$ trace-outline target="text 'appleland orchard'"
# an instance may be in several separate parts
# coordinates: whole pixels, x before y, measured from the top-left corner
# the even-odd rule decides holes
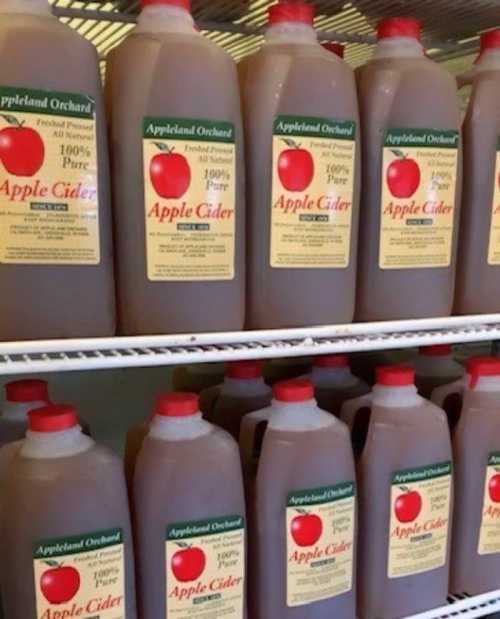
[[[123,543],[123,534],[121,529],[111,529],[90,534],[75,536],[62,539],[44,541],[36,544],[34,555],[34,559],[40,559],[81,553],[85,551],[101,549]]]
[[[207,141],[230,143],[235,143],[235,129],[232,123],[221,121],[163,118],[158,118],[146,117],[143,122],[144,138],[149,139],[155,138],[160,139]]]
[[[95,101],[89,96],[69,93],[52,92],[0,86],[0,109],[14,112],[18,112],[42,114],[89,119],[94,118],[95,112]]]
[[[274,135],[281,135],[285,136],[294,135],[300,135],[306,137],[329,138],[354,140],[356,135],[356,123],[353,121],[342,121],[333,119],[312,117],[311,118],[305,117],[286,116],[280,115],[274,120]]]
[[[423,481],[451,474],[452,470],[452,466],[451,462],[444,462],[439,464],[401,471],[396,472],[393,476],[392,480],[392,484],[402,484]]]
[[[244,518],[235,514],[234,516],[223,517],[200,521],[194,521],[183,523],[178,523],[167,528],[167,540],[181,540],[187,538],[220,534],[238,530],[243,528],[245,523]]]
[[[351,482],[343,482],[332,486],[319,488],[311,490],[298,491],[290,493],[288,497],[287,506],[292,507],[314,505],[340,500],[355,496],[355,482]]]
[[[385,133],[384,147],[418,147],[441,148],[458,148],[459,142],[459,133],[454,130],[407,129],[391,129]]]

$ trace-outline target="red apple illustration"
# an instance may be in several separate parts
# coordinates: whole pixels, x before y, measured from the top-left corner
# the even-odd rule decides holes
[[[318,516],[299,509],[298,511],[300,515],[293,519],[291,525],[291,535],[296,544],[301,547],[309,547],[317,543],[321,536],[323,531],[323,526],[321,518]]]
[[[153,142],[162,152],[153,157],[150,163],[150,174],[151,182],[157,194],[161,197],[167,199],[177,199],[182,197],[187,191],[191,183],[191,169],[187,160],[183,155],[174,152],[174,148],[160,142]]]
[[[492,477],[489,482],[488,489],[490,498],[492,502],[496,503],[500,503],[500,474],[497,474]],[[497,470],[499,469],[494,469]]]
[[[172,559],[171,564],[172,571],[176,579],[180,582],[191,582],[200,578],[204,571],[206,566],[206,557],[204,551],[200,548],[190,546],[184,543],[178,543],[176,544],[182,549],[175,553]]]
[[[402,523],[409,523],[415,521],[422,509],[422,496],[416,491],[411,491],[405,487],[400,488],[404,492],[396,500],[394,508],[397,520]]]
[[[21,176],[30,177],[35,175],[43,165],[45,156],[45,149],[43,141],[38,132],[32,128],[26,127],[14,116],[4,114],[0,114],[0,117],[4,119],[9,125],[0,131],[0,159],[8,173],[17,176]]]
[[[413,159],[408,158],[402,151],[395,149],[390,151],[398,158],[390,164],[387,171],[387,184],[392,195],[397,198],[411,198],[420,186],[421,178],[421,173],[418,163]]]
[[[79,591],[81,582],[79,572],[73,567],[69,566],[65,566],[54,561],[46,561],[44,562],[51,567],[43,573],[40,579],[40,587],[43,594],[47,601],[51,604],[63,604],[72,600]]]
[[[289,138],[283,140],[289,148],[281,152],[278,161],[278,174],[283,187],[287,190],[293,192],[301,192],[306,190],[312,182],[314,176],[315,170],[314,160],[310,152]]]

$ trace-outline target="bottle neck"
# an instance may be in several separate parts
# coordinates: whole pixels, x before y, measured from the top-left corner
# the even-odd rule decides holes
[[[421,404],[423,400],[417,393],[417,388],[413,385],[398,387],[385,386],[376,384],[373,388],[373,400],[372,398],[373,405],[390,408],[407,408],[417,406]]]
[[[221,390],[221,395],[235,397],[264,396],[270,394],[271,390],[262,377],[251,379],[238,379],[227,377],[225,377]]]
[[[21,447],[20,455],[25,458],[38,459],[54,459],[73,456],[86,451],[95,445],[94,441],[89,437],[83,434],[80,426],[76,426],[65,431],[45,433],[35,432],[29,430],[26,435],[26,438]]]
[[[476,73],[478,72],[493,71],[500,71],[500,49],[488,49],[481,54],[474,68]]]
[[[27,421],[28,417],[28,413],[32,410],[46,406],[47,402],[43,401],[25,402],[11,402],[7,401],[2,412],[1,419],[9,421]]]
[[[424,57],[424,49],[420,42],[413,38],[409,37],[393,37],[382,39],[377,42],[374,53],[373,58],[375,60],[387,58],[415,58]]]
[[[50,16],[52,15],[50,6],[48,0],[1,0],[0,7],[0,14],[21,14],[41,16]]]
[[[265,45],[282,44],[318,44],[317,37],[314,28],[306,24],[293,22],[284,22],[269,26],[265,35]]]
[[[454,359],[452,355],[440,356],[428,356],[419,354],[415,359],[413,363],[417,374],[420,376],[426,376],[431,374],[444,375],[442,376],[451,375],[452,376],[457,375],[459,376],[464,373],[463,367],[456,361]]]
[[[318,387],[330,387],[328,386],[336,387],[353,386],[359,381],[351,372],[349,367],[332,368],[316,367],[312,367],[311,378],[314,385]]]
[[[159,440],[170,441],[193,440],[211,432],[214,427],[203,419],[201,413],[198,413],[187,417],[164,417],[156,414],[150,426],[149,437]]]
[[[272,410],[268,428],[281,431],[299,432],[323,429],[332,425],[335,423],[335,418],[331,415],[318,408],[315,398],[310,400],[294,403],[282,402],[275,400],[272,401]]]
[[[485,392],[489,393],[500,392],[500,376],[480,376],[474,386],[471,386],[471,376],[468,374],[466,374],[466,390],[474,392]]]
[[[134,33],[176,33],[198,35],[193,18],[189,12],[182,8],[173,6],[157,5],[148,5],[140,13]]]

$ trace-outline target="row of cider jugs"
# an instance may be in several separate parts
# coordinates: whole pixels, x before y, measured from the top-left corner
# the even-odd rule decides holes
[[[67,616],[111,610],[128,619],[135,618],[134,563],[138,590],[138,615],[143,619],[184,616],[226,615],[240,619],[291,618],[300,612],[312,617],[336,615],[348,618],[374,619],[406,616],[445,604],[449,590],[474,594],[497,589],[500,557],[500,478],[498,474],[500,433],[500,361],[495,358],[477,358],[468,362],[466,378],[445,389],[464,398],[451,441],[444,411],[417,394],[411,367],[380,366],[372,393],[346,402],[340,414],[348,424],[317,407],[312,382],[306,378],[276,383],[271,406],[243,416],[239,450],[232,436],[202,418],[197,395],[177,392],[159,398],[153,419],[130,436],[128,451],[133,527],[129,520],[126,486],[120,460],[81,432],[73,407],[52,405],[30,412],[27,439],[2,448],[2,541],[5,563],[0,576],[4,609],[9,619],[34,619],[39,616]],[[348,427],[365,424],[365,437],[355,465]]]
[[[500,311],[499,113],[496,104],[500,91],[500,33],[494,30],[482,36],[482,51],[474,70],[473,94],[464,127],[464,189],[462,201],[462,142],[455,79],[425,54],[418,21],[395,17],[381,22],[372,59],[356,75],[344,61],[317,44],[312,7],[302,2],[282,2],[271,6],[263,47],[236,65],[228,54],[196,29],[187,0],[144,0],[136,28],[108,55],[105,107],[102,96],[95,49],[72,30],[51,17],[47,0],[9,0],[0,6],[0,53],[7,61],[0,68],[0,209],[4,231],[0,238],[0,340],[110,335],[116,330],[126,335],[304,326],[367,320],[404,319]],[[112,176],[109,182],[104,107],[108,113]],[[111,240],[110,184],[114,200],[114,250]],[[118,308],[115,304],[113,263],[116,271]]]

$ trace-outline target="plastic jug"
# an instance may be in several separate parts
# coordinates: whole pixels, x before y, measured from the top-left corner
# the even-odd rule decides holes
[[[252,586],[248,595],[254,619],[325,619],[333,617],[355,618],[356,489],[354,464],[347,428],[339,420],[318,408],[314,399],[314,388],[309,381],[298,379],[277,384],[274,389],[273,411],[264,438],[256,481],[254,502],[248,507],[252,514],[252,552],[250,559]]]
[[[500,311],[500,296],[498,292],[500,284],[500,111],[495,103],[500,96],[500,30],[494,30],[481,35],[481,54],[474,68],[472,91],[463,127],[464,145],[464,188],[460,229],[459,252],[457,266],[457,281],[454,312],[460,314],[495,313]]]
[[[452,508],[452,453],[446,417],[443,411],[417,394],[414,384],[414,372],[410,367],[380,367],[377,372],[377,383],[371,395],[371,412],[365,443],[358,464],[359,502],[358,615],[361,619],[389,619],[411,615],[445,604],[448,593],[449,561]]]
[[[114,335],[115,329],[115,303],[113,273],[108,158],[102,88],[96,50],[90,42],[51,14],[51,6],[47,0],[3,0],[0,5],[0,227],[0,288],[2,296],[0,318],[0,340],[21,340]]]
[[[358,79],[361,123],[363,128],[363,190],[361,211],[356,319],[362,321],[396,320],[450,315],[453,301],[457,232],[461,187],[460,115],[455,79],[440,65],[426,57],[420,41],[420,23],[413,19],[400,17],[383,20],[378,26],[378,40],[372,60],[359,72]]]
[[[247,327],[253,329],[293,327],[352,322],[354,308],[359,190],[359,120],[354,74],[344,61],[321,47],[313,27],[313,8],[305,2],[284,2],[269,7],[269,22],[262,49],[239,64],[245,127],[248,195],[248,266]]]
[[[28,428],[28,414],[31,410],[42,407],[49,403],[48,383],[43,380],[27,379],[7,383],[5,386],[5,402],[0,419],[0,446],[23,439]]]
[[[452,346],[446,344],[421,347],[419,350],[419,354],[415,359],[412,364],[415,370],[415,383],[420,394],[425,398],[430,399],[433,392],[436,388],[450,383],[463,377],[465,373],[464,367],[454,359]]]
[[[27,436],[9,466],[5,490],[5,503],[0,538],[3,560],[1,573],[3,605],[6,617],[10,619],[34,619],[38,617],[91,617],[135,619],[134,564],[128,501],[121,459],[106,448],[96,445],[92,439],[81,433],[74,407],[50,405],[30,412]]]
[[[114,53],[107,80],[111,93],[111,152],[113,167],[118,276],[118,299],[121,330],[125,335],[240,330],[244,325],[245,260],[244,163],[240,98],[235,64],[227,53],[197,30],[189,10],[190,0],[143,0],[137,26]]]
[[[159,399],[156,415],[138,457],[134,481],[134,505],[140,608],[140,619],[158,619],[162,617],[189,617],[193,619],[224,616],[239,619],[246,617],[245,591],[245,504],[240,463],[237,444],[227,433],[203,420],[199,411],[198,398],[195,394],[173,393]]]

